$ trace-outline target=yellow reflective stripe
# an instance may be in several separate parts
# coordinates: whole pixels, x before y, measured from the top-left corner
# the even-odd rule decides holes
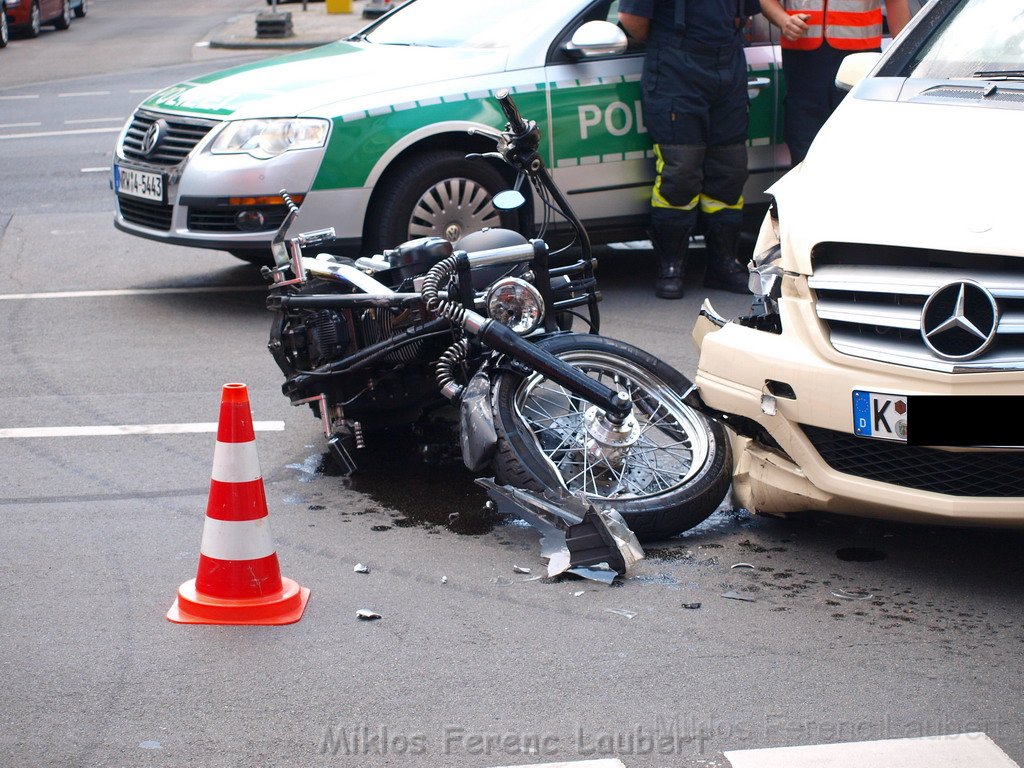
[[[652,207],[659,208],[681,210],[689,211],[694,209],[697,205],[699,201],[700,195],[696,195],[688,204],[682,206],[674,205],[667,201],[661,193],[660,190],[662,179],[662,173],[665,163],[661,153],[659,144],[654,144],[653,148],[654,150],[656,162],[656,178],[652,190],[652,194],[651,201]]]
[[[744,203],[742,195],[739,198],[736,203],[731,205],[700,194],[700,206],[702,212],[711,214],[719,212],[723,210],[742,210]]]

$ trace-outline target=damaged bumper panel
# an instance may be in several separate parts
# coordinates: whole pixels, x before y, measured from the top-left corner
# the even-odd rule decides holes
[[[1024,450],[1019,448],[963,449],[913,445],[904,440],[861,436],[856,429],[858,394],[892,393],[896,396],[932,395],[945,397],[1013,394],[1019,380],[997,372],[964,375],[909,367],[839,354],[831,345],[819,324],[806,283],[791,278],[780,304],[782,333],[766,333],[736,322],[721,323],[721,316],[706,302],[692,332],[701,354],[690,402],[734,428],[734,501],[750,510],[779,515],[804,511],[820,511],[905,521],[978,525],[1024,526]]]
[[[548,577],[569,573],[610,585],[617,576],[624,575],[645,556],[635,535],[615,509],[599,509],[583,499],[565,493],[557,497],[546,494],[540,495],[521,489],[499,485],[491,479],[477,479],[477,483],[484,487],[499,511],[523,519],[537,529],[541,536],[541,556],[548,561]]]

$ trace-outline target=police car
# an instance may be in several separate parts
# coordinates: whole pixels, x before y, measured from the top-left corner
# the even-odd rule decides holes
[[[547,215],[539,203],[514,212],[496,210],[490,198],[514,182],[501,162],[466,158],[466,154],[493,151],[492,133],[505,124],[492,93],[510,88],[524,115],[538,122],[544,138],[544,159],[597,243],[643,238],[655,163],[641,108],[640,81],[644,49],[629,44],[617,26],[617,0],[411,0],[348,39],[308,51],[230,69],[165,88],[144,101],[128,121],[117,143],[112,167],[119,230],[163,242],[229,251],[244,260],[262,260],[287,209],[278,193],[285,188],[302,204],[296,231],[335,227],[341,248],[373,252],[414,237],[440,235],[453,241],[471,231],[498,224],[529,231]],[[788,154],[780,139],[779,52],[762,17],[755,17],[747,31],[750,108],[749,157],[751,175],[745,193],[752,221],[760,221],[765,190],[789,167]]]

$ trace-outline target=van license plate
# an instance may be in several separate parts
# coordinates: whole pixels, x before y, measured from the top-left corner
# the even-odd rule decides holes
[[[159,202],[165,202],[164,179],[163,174],[142,171],[120,167],[115,165],[114,169],[115,187],[118,194]]]
[[[903,395],[871,392],[859,390],[853,390],[853,410],[854,432],[859,436],[903,442],[907,442],[908,426],[908,398]]]

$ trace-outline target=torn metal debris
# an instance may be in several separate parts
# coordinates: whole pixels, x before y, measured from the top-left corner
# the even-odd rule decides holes
[[[609,584],[618,576],[626,574],[631,567],[646,556],[636,537],[616,510],[596,508],[589,500],[566,493],[546,491],[541,494],[498,484],[487,478],[475,481],[483,486],[499,511],[521,518],[537,529],[541,536],[541,557],[548,561],[547,577],[568,573]]]
[[[356,613],[358,619],[366,621],[374,621],[382,618],[382,615],[373,611],[366,609],[359,609]]]

